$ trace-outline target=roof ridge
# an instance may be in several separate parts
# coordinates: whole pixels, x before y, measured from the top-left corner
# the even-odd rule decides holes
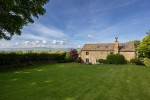
[[[88,45],[97,44],[114,44],[112,43],[87,43]]]
[[[81,50],[114,50],[114,43],[91,43],[87,44],[84,44],[84,45]],[[119,51],[135,51],[135,48],[133,43],[123,42],[125,43],[119,43]],[[125,46],[127,48],[124,48],[124,44],[128,44]],[[107,46],[109,47],[106,47]]]
[[[96,44],[115,44],[113,43],[84,43],[89,45]],[[125,44],[123,43],[129,44],[133,44],[135,43],[126,42],[122,42],[118,44]]]

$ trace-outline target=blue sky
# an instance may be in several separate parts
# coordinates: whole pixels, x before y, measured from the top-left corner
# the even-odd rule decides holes
[[[35,19],[35,24],[30,24],[22,29],[22,36],[15,36],[9,41],[4,40],[0,40],[0,48],[9,48],[13,47],[18,48],[23,47],[42,47],[65,48],[71,48],[82,47],[86,43],[95,43],[114,42],[116,35],[119,39],[119,42],[126,42],[134,40],[140,40],[144,37],[146,32],[150,29],[150,0],[50,0],[50,2],[45,5],[46,11],[45,15],[38,18],[40,19]]]

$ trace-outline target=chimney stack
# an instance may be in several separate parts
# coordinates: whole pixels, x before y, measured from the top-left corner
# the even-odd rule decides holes
[[[119,52],[119,48],[118,37],[115,37],[114,50],[114,54],[118,54]]]

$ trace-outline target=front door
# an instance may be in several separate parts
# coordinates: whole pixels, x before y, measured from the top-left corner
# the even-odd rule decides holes
[[[86,64],[89,64],[89,59],[86,59]]]

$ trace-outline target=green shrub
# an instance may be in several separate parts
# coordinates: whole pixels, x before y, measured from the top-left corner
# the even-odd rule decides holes
[[[69,62],[73,62],[75,61],[71,58],[69,53],[67,51],[65,59],[67,63],[68,62],[69,64]]]
[[[89,65],[93,65],[90,61],[88,64]]]
[[[108,64],[126,64],[127,62],[124,56],[120,54],[112,54],[108,55],[106,59]]]
[[[78,63],[83,63],[83,59],[82,61],[81,57],[78,57],[76,61]]]
[[[130,63],[133,64],[139,65],[143,65],[143,63],[140,59],[136,58],[134,58],[130,60]]]
[[[100,64],[106,64],[107,62],[107,60],[103,59],[99,59],[98,62]]]
[[[25,65],[29,66],[30,65],[44,63],[60,62],[66,62],[66,53],[16,53],[13,52],[9,53],[0,53],[0,68],[3,68],[3,66],[14,66]]]
[[[150,66],[150,59],[146,58],[144,58],[144,62],[145,66]]]
[[[69,52],[70,56],[74,63],[75,61],[76,63],[76,61],[78,58],[78,51],[75,49],[71,49]]]

